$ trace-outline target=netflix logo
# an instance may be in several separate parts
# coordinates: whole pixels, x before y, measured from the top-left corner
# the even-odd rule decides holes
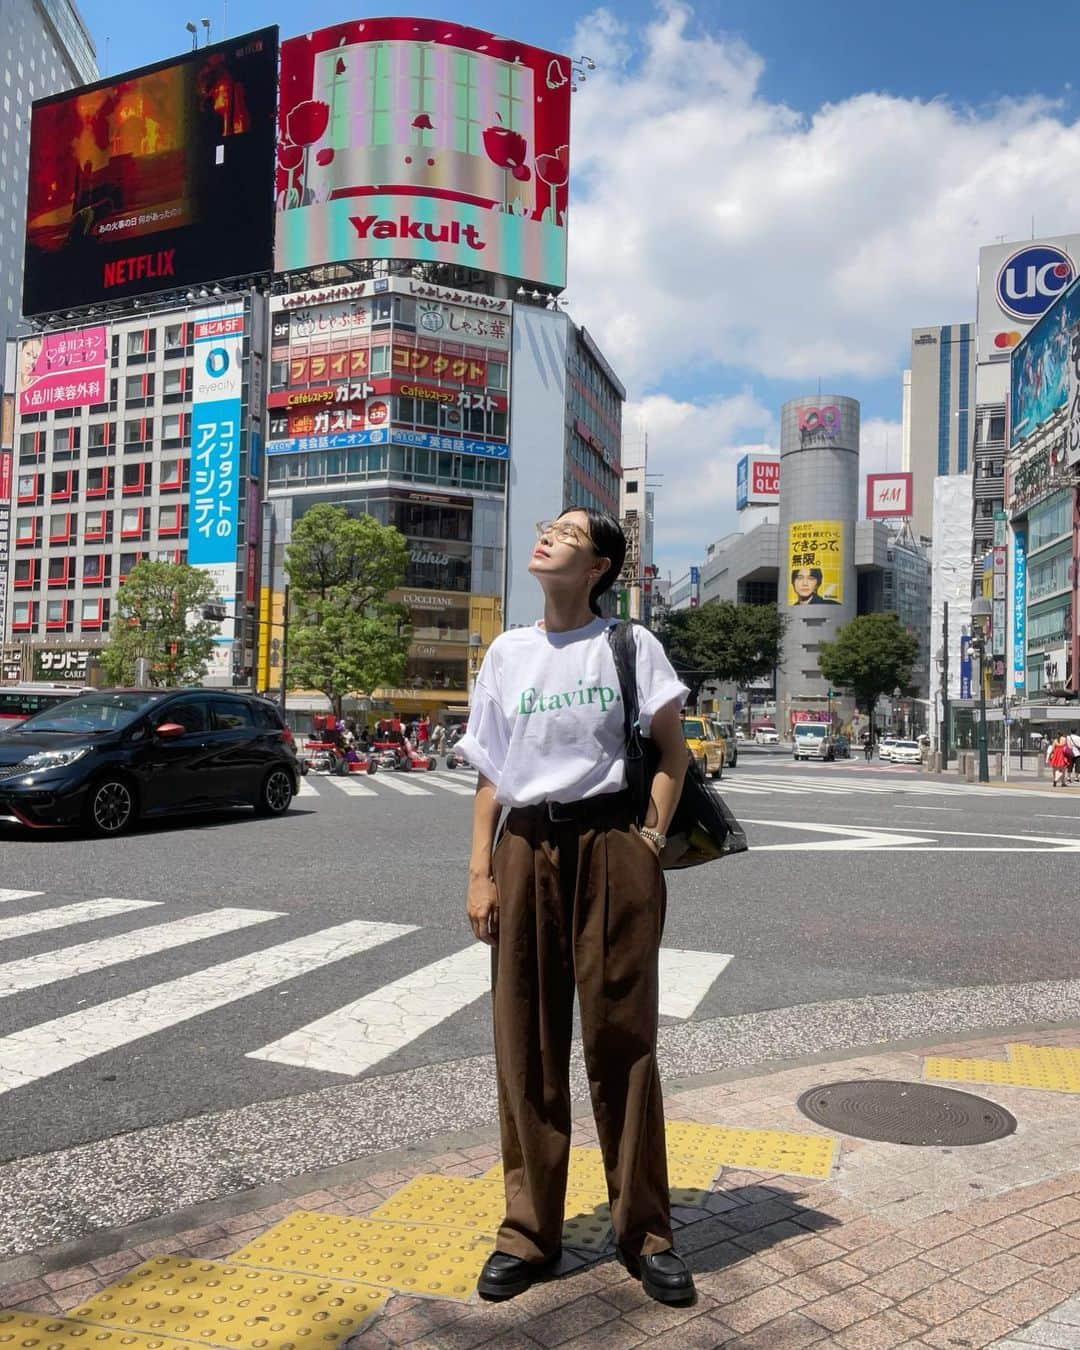
[[[103,269],[103,287],[110,288],[127,284],[146,279],[175,277],[175,247],[154,252],[134,255],[104,263]]]

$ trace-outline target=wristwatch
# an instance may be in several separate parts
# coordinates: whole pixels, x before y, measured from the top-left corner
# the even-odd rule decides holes
[[[650,827],[639,827],[639,833],[641,837],[654,845],[658,853],[662,852],[666,846],[667,839],[666,835],[657,830]]]

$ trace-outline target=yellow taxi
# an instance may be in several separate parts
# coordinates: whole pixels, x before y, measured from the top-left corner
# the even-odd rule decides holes
[[[709,774],[718,779],[722,776],[726,758],[726,742],[709,719],[698,716],[685,716],[682,720],[682,727],[687,746],[693,758],[698,764],[704,774]]]

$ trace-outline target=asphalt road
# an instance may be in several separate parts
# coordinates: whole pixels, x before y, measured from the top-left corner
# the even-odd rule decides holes
[[[485,955],[472,940],[462,910],[472,778],[440,774],[337,781],[317,778],[283,821],[263,821],[241,813],[156,826],[115,842],[33,834],[0,825],[0,1170],[0,1231],[14,1229],[0,1255],[274,1177],[342,1160],[387,1139],[416,1138],[492,1116]],[[1072,991],[1051,982],[1077,980],[1076,898],[1080,843],[1080,788],[1055,793],[975,787],[876,764],[794,765],[787,753],[744,751],[719,788],[748,829],[750,854],[669,877],[663,1046],[667,1074],[766,1058],[794,1045],[804,1052],[914,1033],[923,1025],[980,1026],[1008,1021],[1013,1010],[1071,1010]],[[27,1214],[26,1186],[46,1191],[52,1177],[69,1198]],[[124,1179],[165,1148],[171,1160],[156,1183]],[[70,1197],[92,1158],[98,1199]],[[116,1203],[100,1201],[104,1176]]]

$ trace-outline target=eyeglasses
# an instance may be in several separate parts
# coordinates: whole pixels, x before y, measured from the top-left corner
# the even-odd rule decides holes
[[[591,538],[587,533],[571,523],[562,521],[541,521],[536,524],[537,538],[551,537],[558,542],[568,543],[576,545],[591,544]]]

